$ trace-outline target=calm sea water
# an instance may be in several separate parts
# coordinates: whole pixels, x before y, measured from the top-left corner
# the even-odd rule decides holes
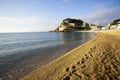
[[[49,62],[64,54],[66,52],[91,39],[94,37],[95,37],[95,35],[94,33],[90,33],[72,32],[65,33],[47,32],[33,32],[29,33],[1,33],[0,36],[0,80],[12,80],[17,79],[26,74],[32,70]]]

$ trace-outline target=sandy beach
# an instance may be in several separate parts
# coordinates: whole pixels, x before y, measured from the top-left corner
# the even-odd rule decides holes
[[[53,61],[46,65],[39,68],[38,68],[22,78],[20,79],[23,80],[120,80],[120,30],[115,30],[117,31],[102,31],[96,32],[97,36],[93,39],[78,47],[70,51],[64,55],[57,59]]]

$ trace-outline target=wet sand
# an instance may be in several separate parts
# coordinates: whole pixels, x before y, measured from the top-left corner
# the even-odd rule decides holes
[[[39,68],[38,68],[22,78],[20,79],[23,80],[120,80],[120,30],[116,30],[118,31],[103,31],[97,32],[97,36],[93,39],[82,45],[68,52],[64,55],[48,64]]]

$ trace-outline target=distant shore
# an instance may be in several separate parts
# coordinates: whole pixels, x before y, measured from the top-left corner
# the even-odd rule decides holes
[[[96,32],[97,34],[97,36],[93,39],[82,45],[70,51],[64,55],[48,64],[42,67],[38,68],[32,72],[20,79],[23,80],[92,80],[96,79],[105,80],[120,80],[120,44],[120,30],[113,30],[111,31],[100,31]]]

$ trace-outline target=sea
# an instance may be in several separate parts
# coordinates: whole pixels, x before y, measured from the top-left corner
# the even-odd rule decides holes
[[[95,33],[83,32],[27,32],[25,33],[0,33],[0,80],[16,80],[27,74],[35,69],[44,65],[50,62],[63,55],[67,52],[84,43],[95,37],[96,35]]]

